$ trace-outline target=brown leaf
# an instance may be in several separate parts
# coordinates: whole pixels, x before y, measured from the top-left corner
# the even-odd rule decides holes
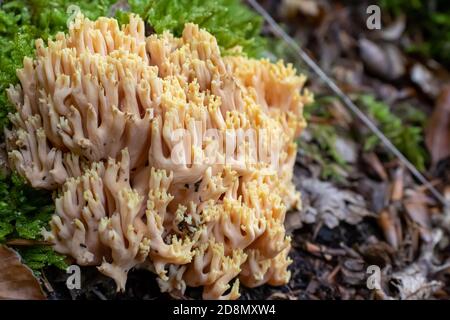
[[[330,183],[311,178],[304,178],[300,183],[299,187],[302,192],[302,198],[303,208],[301,215],[302,222],[310,224],[313,223],[324,223],[328,228],[332,229],[338,226],[341,221],[355,225],[359,223],[364,217],[374,215],[366,209],[366,202],[362,196],[349,190],[339,189]]]
[[[21,263],[19,255],[14,250],[2,245],[0,249],[0,299],[41,300],[46,299],[46,298],[40,286],[39,281],[34,276],[31,270],[23,264]]]
[[[426,195],[418,191],[408,190],[408,198],[404,201],[404,205],[407,213],[410,218],[419,226],[420,233],[424,241],[430,241],[431,224],[430,213],[427,204],[428,199],[427,199]]]
[[[384,181],[388,181],[388,175],[383,165],[378,157],[375,153],[371,152],[372,153],[364,153],[363,155],[363,159],[366,163],[370,165],[371,167],[380,178]]]
[[[300,212],[296,211],[292,212],[288,212],[285,219],[285,225],[284,223],[287,232],[290,233],[291,233],[295,230],[300,229],[303,225],[302,218]]]
[[[421,90],[423,92],[429,96],[434,99],[438,96],[439,92],[439,80],[435,77],[433,73],[423,65],[416,62],[411,69],[410,74],[411,79]]]
[[[399,201],[403,198],[404,180],[404,170],[403,166],[399,166],[395,171],[394,175],[394,179],[391,185],[391,200],[394,201]]]
[[[295,15],[296,12],[299,11],[305,15],[314,17],[318,16],[320,12],[320,8],[319,4],[315,1],[307,0],[283,0],[281,7],[281,15],[287,17]]]
[[[7,241],[6,240],[6,245],[13,246],[24,246],[43,245],[51,245],[51,242],[47,241],[36,240],[26,239],[11,239]]]
[[[442,90],[440,94],[426,129],[426,135],[425,139],[427,148],[430,152],[432,159],[432,166],[436,165],[439,161],[449,156],[450,154],[450,85],[446,85]]]
[[[357,246],[358,251],[360,252],[364,259],[368,264],[373,264],[377,265],[381,268],[392,265],[394,258],[395,250],[387,242],[381,241],[376,240],[371,243],[364,244],[360,246]]]
[[[405,72],[405,59],[399,49],[395,46],[391,44],[379,44],[363,38],[359,40],[359,45],[361,58],[364,63],[364,65],[369,71],[382,78],[391,81],[397,79],[403,76]]]
[[[382,230],[387,241],[394,249],[398,249],[402,238],[401,225],[397,213],[394,208],[390,207],[381,211],[379,215],[378,222],[379,225]]]
[[[377,35],[380,39],[382,39],[386,41],[395,41],[399,39],[402,35],[405,29],[406,25],[406,17],[403,13],[397,17],[395,21],[389,25],[385,27],[383,27]]]
[[[341,157],[345,162],[352,164],[356,163],[358,156],[357,144],[352,140],[339,136],[337,136],[335,140],[334,146],[336,151]]]

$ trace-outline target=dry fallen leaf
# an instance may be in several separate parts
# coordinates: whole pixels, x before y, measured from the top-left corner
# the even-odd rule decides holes
[[[281,10],[280,8],[281,15],[285,17],[289,17],[294,16],[297,11],[299,11],[304,14],[308,16],[312,16],[314,17],[318,16],[320,12],[320,8],[319,4],[315,1],[307,0],[284,0],[281,5]]]
[[[399,49],[395,46],[391,44],[385,44],[381,45],[363,38],[359,40],[360,55],[365,66],[369,71],[382,78],[391,81],[399,78],[405,74],[405,59]]]
[[[404,202],[404,206],[408,215],[419,227],[420,233],[423,240],[429,241],[430,234],[431,228],[431,224],[430,213],[427,204],[428,199],[424,193],[417,191],[412,190],[408,190],[408,196]]]
[[[310,178],[302,180],[299,185],[302,195],[303,209],[300,214],[302,222],[307,224],[318,223],[323,223],[329,228],[334,228],[338,226],[341,220],[347,222],[345,223],[356,225],[365,217],[373,214],[366,209],[366,204],[364,198],[360,195],[348,190],[342,190],[338,189],[330,183]]]
[[[433,280],[428,280],[426,275],[426,271],[417,264],[413,264],[403,270],[393,274],[391,280],[391,284],[397,289],[399,298],[402,300],[420,300],[429,299],[433,294],[436,291],[444,285],[441,282]]]
[[[430,241],[422,243],[421,253],[417,261],[402,270],[392,274],[390,282],[398,290],[398,297],[403,300],[419,300],[429,299],[438,290],[444,286],[442,282],[430,279],[430,275],[448,267],[447,263],[440,265],[435,265],[436,257],[434,251],[435,248],[442,238],[442,230],[436,229],[431,232]]]
[[[435,78],[432,72],[423,65],[419,63],[415,63],[410,71],[410,75],[411,79],[422,91],[433,99],[437,97],[439,93],[439,80]]]
[[[299,211],[292,211],[294,212],[289,212],[286,216],[284,226],[285,224],[286,231],[290,234],[294,231],[300,229],[303,225],[301,214]]]
[[[396,211],[392,206],[381,211],[378,218],[378,223],[383,232],[385,237],[387,241],[394,249],[398,249],[402,238],[401,224]]]
[[[393,23],[385,27],[383,27],[377,35],[380,39],[382,39],[386,41],[395,41],[399,39],[402,35],[404,32],[406,25],[406,17],[404,14],[400,14]]]
[[[360,258],[348,258],[346,257],[342,259],[341,268],[341,273],[342,279],[346,284],[353,285],[360,285],[365,283],[367,278],[366,267],[364,260]]]
[[[425,139],[427,148],[430,152],[432,159],[432,165],[434,166],[441,160],[449,156],[450,154],[450,85],[446,85],[442,90],[440,94],[426,129],[426,137]]]
[[[395,171],[392,184],[391,185],[391,201],[399,201],[403,198],[404,186],[404,168],[403,166],[399,166]]]
[[[34,276],[31,270],[23,264],[21,263],[19,255],[14,250],[2,245],[0,249],[0,299],[41,300],[46,299],[46,298],[40,286],[39,281]]]
[[[377,155],[373,152],[369,153],[364,153],[363,155],[363,159],[374,171],[383,181],[388,181],[388,175],[383,165]]]
[[[353,164],[357,162],[358,156],[358,145],[352,140],[340,136],[336,137],[336,138],[334,146],[336,151],[339,155],[346,163]]]

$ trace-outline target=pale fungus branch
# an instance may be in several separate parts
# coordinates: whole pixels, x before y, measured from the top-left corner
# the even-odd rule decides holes
[[[9,98],[18,111],[10,116],[13,127],[5,131],[11,166],[35,188],[57,190],[55,214],[45,235],[57,251],[72,256],[79,265],[95,265],[102,272],[115,280],[118,290],[125,290],[128,271],[136,266],[145,267],[156,273],[161,290],[184,292],[186,286],[203,287],[204,299],[235,299],[239,297],[239,282],[251,288],[265,283],[280,285],[288,281],[290,238],[286,236],[283,222],[288,209],[300,206],[300,197],[291,181],[296,152],[295,139],[305,126],[302,107],[313,98],[303,87],[306,78],[297,75],[292,66],[238,56],[222,57],[215,37],[193,24],[186,24],[180,39],[167,32],[146,37],[144,22],[132,14],[128,24],[121,27],[115,19],[101,17],[93,22],[79,14],[66,34],[59,34],[47,43],[36,40],[36,59],[24,58],[24,67],[16,72],[21,84],[8,90]]]

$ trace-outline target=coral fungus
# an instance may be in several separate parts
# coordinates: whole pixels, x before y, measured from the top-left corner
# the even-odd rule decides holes
[[[239,281],[251,288],[265,283],[279,285],[287,282],[290,275],[288,270],[290,241],[283,226],[286,210],[300,205],[299,195],[291,181],[296,152],[295,138],[306,124],[302,115],[303,106],[313,98],[303,87],[306,78],[297,75],[292,66],[238,56],[222,56],[214,36],[192,24],[186,24],[181,37],[177,38],[168,32],[146,37],[144,23],[138,16],[131,16],[128,24],[120,27],[115,19],[103,18],[93,21],[78,15],[66,34],[59,34],[45,46],[42,40],[36,40],[36,58],[24,58],[23,68],[17,71],[21,84],[8,89],[8,95],[18,112],[9,116],[13,127],[5,131],[11,166],[35,188],[56,190],[55,210],[50,229],[45,235],[57,251],[72,256],[79,265],[96,265],[101,272],[113,278],[119,290],[125,290],[128,270],[137,266],[156,272],[161,290],[183,292],[187,286],[202,286],[204,299],[235,299],[239,297]]]

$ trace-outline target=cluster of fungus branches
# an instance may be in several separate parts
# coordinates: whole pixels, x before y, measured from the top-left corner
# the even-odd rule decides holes
[[[290,238],[286,236],[283,223],[287,209],[300,206],[300,197],[291,181],[296,153],[295,139],[304,127],[303,106],[313,98],[303,87],[305,80],[289,65],[247,58],[239,54],[222,57],[215,37],[193,24],[186,24],[181,37],[177,38],[168,32],[146,36],[144,21],[132,14],[127,25],[120,26],[115,19],[102,17],[93,22],[79,14],[66,34],[60,33],[46,44],[41,40],[36,40],[36,57],[24,59],[23,68],[16,71],[21,84],[8,88],[8,99],[15,105],[17,112],[9,115],[12,125],[5,133],[10,165],[35,188],[55,190],[55,211],[48,231],[43,231],[46,239],[53,242],[56,251],[73,257],[79,265],[93,265],[116,282],[118,290],[125,290],[128,271],[134,267],[147,268],[156,274],[161,290],[183,293],[186,286],[203,287],[203,299],[235,299],[239,297],[239,282],[250,288],[264,284],[281,285],[288,281]],[[276,161],[264,161],[246,152],[256,145],[277,153]],[[241,130],[253,133],[254,142],[245,134],[243,139],[233,140],[229,134]],[[209,130],[216,133],[215,137],[200,134]]]

